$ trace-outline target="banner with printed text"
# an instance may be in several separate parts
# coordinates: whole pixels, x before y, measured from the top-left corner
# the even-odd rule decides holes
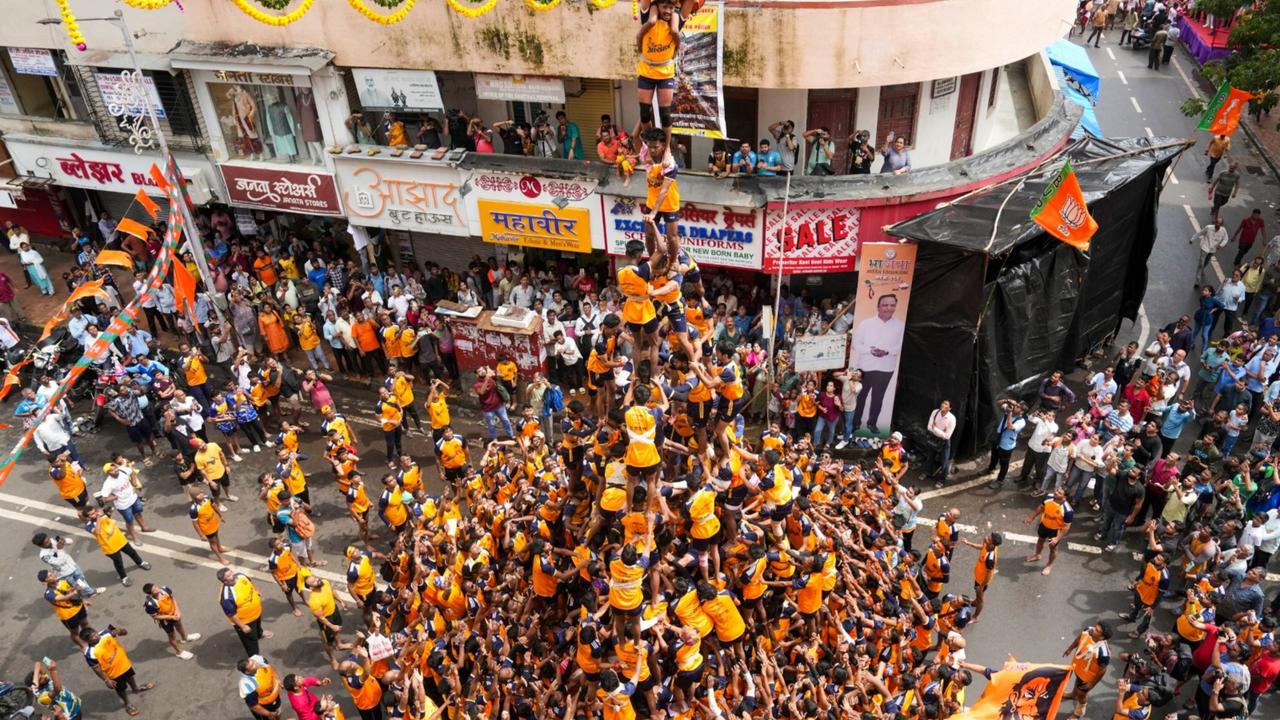
[[[723,87],[723,49],[724,35],[722,31],[723,5],[718,3],[708,3],[686,20],[681,28],[681,44],[678,56],[675,90],[672,109],[672,132],[714,139],[725,139],[725,125]]]
[[[851,272],[856,269],[861,223],[861,209],[832,207],[789,208],[784,216],[780,205],[771,205],[766,213],[765,224],[764,272],[772,274],[781,271],[785,275]]]
[[[740,208],[684,203],[678,225],[682,247],[698,265],[726,267],[750,270],[760,270],[762,261],[762,244],[760,236],[760,210],[755,208]],[[646,210],[642,200],[637,198],[603,195],[605,247],[610,255],[625,255],[625,246],[629,240],[644,240],[643,214]],[[658,224],[659,233],[665,233],[665,222]]]
[[[859,394],[853,420],[857,434],[884,437],[890,432],[900,362],[917,248],[912,244],[882,243],[865,243],[861,249],[857,294],[854,314],[849,368],[862,371],[862,388]]]

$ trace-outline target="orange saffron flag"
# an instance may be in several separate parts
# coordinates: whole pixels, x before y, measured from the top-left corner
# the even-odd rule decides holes
[[[19,374],[22,368],[32,361],[29,356],[12,367],[6,375],[3,382],[3,387],[0,387],[0,399],[3,399],[9,395],[13,388],[20,384]]]
[[[109,302],[111,298],[107,292],[102,289],[105,279],[100,279],[84,282],[75,289],[68,298],[66,302],[68,306],[83,298],[93,296]]]
[[[128,252],[120,250],[101,250],[94,259],[94,264],[99,265],[110,265],[132,270],[134,266],[134,261],[132,256]]]
[[[151,233],[151,229],[144,225],[130,218],[121,218],[118,223],[117,228],[118,231],[146,240]]]
[[[159,220],[159,205],[141,189],[134,195],[134,200],[144,208],[153,220]]]
[[[1090,239],[1097,231],[1098,225],[1089,213],[1083,194],[1071,164],[1067,161],[1046,188],[1037,204],[1031,212],[1031,219],[1061,241],[1084,252],[1088,252]]]
[[[1248,101],[1254,98],[1252,94],[1223,83],[1208,106],[1199,123],[1198,128],[1216,135],[1232,135],[1237,129],[1240,117]]]
[[[977,702],[968,710],[951,716],[951,720],[1054,720],[1058,712],[1060,703],[1071,676],[1070,668],[1062,666],[1019,663],[1011,658],[1005,666],[992,674],[990,681]]]
[[[46,322],[43,328],[42,334],[36,342],[38,344],[51,335],[54,329],[61,323],[67,320],[69,316],[65,305],[57,313]]]
[[[194,304],[196,281],[194,277],[185,265],[180,261],[175,261],[172,266],[173,274],[173,286],[176,304],[179,309],[186,308],[190,316],[194,318],[195,308]]]

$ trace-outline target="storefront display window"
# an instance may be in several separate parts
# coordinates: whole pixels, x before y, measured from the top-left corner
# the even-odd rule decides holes
[[[226,146],[226,151],[232,159],[293,164],[323,164],[323,144],[315,97],[311,88],[243,83],[215,83],[207,84]]]

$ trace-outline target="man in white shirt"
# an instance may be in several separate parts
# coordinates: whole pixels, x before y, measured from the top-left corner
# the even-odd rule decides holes
[[[394,314],[397,321],[403,321],[406,315],[410,302],[410,297],[404,291],[402,287],[397,286],[392,289],[391,294],[387,301],[387,306]]]
[[[1018,486],[1026,486],[1035,472],[1035,482],[1043,481],[1046,466],[1058,428],[1053,411],[1049,410],[1041,410],[1031,414],[1028,419],[1034,426],[1028,442],[1027,452],[1024,456],[1021,472],[1017,482]]]
[[[67,323],[68,333],[79,342],[84,343],[84,337],[89,326],[98,324],[98,320],[95,316],[84,314],[78,306],[73,306],[70,311],[70,317]]]
[[[1182,397],[1189,387],[1191,376],[1191,368],[1185,360],[1186,354],[1185,350],[1178,349],[1171,356],[1163,357],[1157,361],[1157,368],[1167,370],[1176,373],[1180,381],[1176,393],[1176,397]]]
[[[1108,365],[1104,370],[1095,374],[1090,378],[1089,385],[1089,391],[1092,396],[1101,397],[1108,395],[1114,396],[1118,390],[1118,386],[1114,378],[1114,368]]]
[[[940,445],[938,457],[938,466],[932,475],[936,477],[935,488],[943,487],[950,471],[951,449],[950,440],[955,429],[956,423],[955,415],[950,412],[951,407],[949,401],[943,400],[938,408],[932,411],[928,423],[927,429]]]
[[[1198,243],[1200,250],[1200,259],[1194,288],[1199,289],[1204,270],[1216,253],[1228,244],[1230,236],[1223,224],[1223,220],[1220,216],[1215,218],[1213,224],[1204,226],[1193,236],[1189,242]]]
[[[155,532],[152,528],[147,527],[143,519],[143,506],[137,492],[132,483],[133,465],[122,457],[117,455],[116,461],[107,465],[108,471],[101,490],[96,495],[111,504],[120,514],[126,525],[126,532],[133,544],[141,544],[138,540],[135,529],[135,521],[141,532]]]
[[[859,395],[853,426],[856,431],[861,426],[865,408],[868,430],[877,436],[880,432],[878,427],[885,396],[898,367],[905,326],[902,321],[894,317],[898,304],[897,296],[889,292],[878,299],[876,317],[868,318],[859,323],[853,333],[853,367],[862,371],[863,388]]]
[[[1089,482],[1104,462],[1104,449],[1101,443],[1101,437],[1097,432],[1076,444],[1074,456],[1065,489],[1070,497],[1073,505],[1077,505],[1082,501],[1084,494],[1088,489]]]
[[[1242,273],[1238,270],[1233,270],[1230,279],[1223,284],[1218,293],[1217,297],[1222,304],[1221,313],[1223,321],[1223,337],[1228,336],[1235,331],[1237,313],[1246,296],[1246,289],[1242,280]]]
[[[563,367],[563,373],[562,380],[566,383],[569,390],[580,388],[584,385],[584,365],[579,347],[573,340],[566,337],[563,331],[557,331],[553,337],[551,348],[552,355],[558,358]]]
[[[47,457],[55,457],[65,450],[74,462],[78,463],[82,461],[76,449],[70,433],[65,426],[63,413],[51,412],[45,418],[36,428],[33,435],[33,439],[38,449]]]

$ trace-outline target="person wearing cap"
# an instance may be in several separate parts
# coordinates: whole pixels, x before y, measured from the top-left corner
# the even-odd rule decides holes
[[[893,431],[881,449],[877,461],[877,467],[891,477],[894,482],[900,482],[905,476],[910,468],[909,457],[902,445],[903,435],[897,431]]]
[[[64,686],[58,671],[58,663],[54,660],[47,658],[36,662],[26,685],[33,689],[36,702],[51,712],[53,720],[82,720],[82,703],[79,697]]]
[[[142,588],[144,595],[144,610],[166,634],[170,646],[179,659],[188,660],[194,657],[193,653],[182,648],[181,644],[193,642],[202,638],[201,633],[187,633],[182,622],[182,611],[170,587],[147,582]]]
[[[259,640],[273,638],[273,632],[263,629],[261,620],[262,608],[261,596],[253,582],[247,575],[233,571],[229,568],[223,568],[217,571],[216,576],[221,586],[219,601],[220,607],[229,622],[235,629],[246,655],[251,657],[260,653]]]
[[[239,695],[253,715],[268,720],[280,720],[280,713],[282,684],[272,665],[261,654],[254,654],[237,662],[237,669],[241,675],[238,685]]]
[[[80,593],[72,583],[66,579],[57,577],[53,571],[43,569],[37,572],[37,580],[45,585],[44,598],[53,608],[55,615],[69,632],[72,640],[82,651],[86,646],[79,636],[80,631],[89,627],[87,606],[91,604],[89,600],[82,599]]]

